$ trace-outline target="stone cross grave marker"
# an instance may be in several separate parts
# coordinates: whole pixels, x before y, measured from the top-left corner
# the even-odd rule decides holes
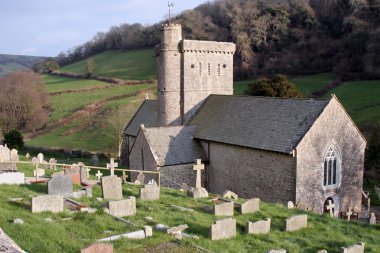
[[[334,217],[333,209],[335,206],[330,199],[329,201],[328,199],[328,206],[327,204],[326,208],[329,212],[331,217]]]
[[[350,210],[352,209],[348,209],[347,213],[346,211],[347,220],[350,221],[351,215],[354,213]]]
[[[201,163],[201,159],[197,159],[195,165],[193,165],[193,170],[195,170],[197,174],[196,175],[196,188],[200,188],[202,187],[201,182],[201,171],[204,170],[205,167],[204,164]]]
[[[57,160],[54,158],[50,158],[49,163],[49,168],[54,171],[56,170],[56,166]]]
[[[127,183],[127,180],[128,176],[124,170],[122,173],[122,181],[123,183]]]
[[[103,175],[100,171],[99,169],[96,175],[98,181],[100,181],[100,180]]]
[[[110,175],[113,176],[114,176],[114,173],[115,167],[118,167],[118,163],[116,163],[114,162],[114,158],[110,158],[110,163],[107,163],[107,168],[110,169]]]

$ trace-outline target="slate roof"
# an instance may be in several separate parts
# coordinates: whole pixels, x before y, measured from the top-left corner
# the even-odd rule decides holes
[[[329,102],[329,100],[301,99],[291,99],[264,97],[234,96],[217,95],[210,95],[190,122],[189,125],[198,125],[194,134],[194,138],[248,147],[290,154],[310,128]]]
[[[157,121],[158,123],[158,101],[156,100],[149,100],[149,99],[144,101],[134,116],[130,121],[126,127],[124,131],[125,135],[137,136],[141,124],[144,124],[146,128],[147,127],[154,127],[158,126]]]
[[[155,159],[158,166],[163,166],[193,163],[198,159],[205,160],[205,155],[202,149],[198,143],[193,140],[193,136],[196,126],[170,126],[166,127],[161,127],[147,128],[143,129],[145,137],[147,141]]]

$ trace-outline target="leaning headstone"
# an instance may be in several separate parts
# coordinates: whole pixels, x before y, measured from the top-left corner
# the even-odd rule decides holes
[[[371,225],[375,225],[377,222],[376,218],[375,213],[371,213],[369,219],[369,224]]]
[[[84,249],[81,250],[80,253],[113,253],[113,245],[111,244],[100,243],[96,243],[94,244],[93,244]]]
[[[156,185],[148,184],[149,185],[145,185],[143,189],[142,187],[140,190],[140,199],[143,200],[159,200],[160,198],[160,187]]]
[[[9,173],[4,173],[0,174],[0,184],[24,184],[25,182],[25,177],[24,173],[16,172],[7,172]]]
[[[56,166],[57,160],[55,158],[51,158],[49,161],[49,168],[54,171],[56,170],[57,164]]]
[[[73,184],[70,177],[66,175],[60,175],[51,179],[48,183],[48,194],[51,195],[60,195],[65,197],[69,197],[73,195]]]
[[[238,199],[238,195],[235,193],[229,190],[226,190],[222,195],[223,198],[232,199],[233,199],[237,200]]]
[[[286,219],[285,226],[285,231],[295,231],[307,227],[307,222],[308,218],[306,214],[301,214],[303,215],[298,215],[290,217],[291,218]]]
[[[103,198],[107,200],[120,200],[123,198],[122,193],[122,183],[120,178],[116,176],[107,176],[101,178],[101,182],[102,188]]]
[[[99,166],[99,159],[97,155],[93,155],[91,159],[91,162],[93,166]]]
[[[278,250],[271,250],[266,253],[286,253],[286,250],[284,249],[280,249]]]
[[[37,156],[38,162],[41,163],[44,161],[44,155],[41,153],[40,152]]]
[[[132,196],[130,196],[129,199],[120,200],[116,201],[109,201],[109,210],[110,214],[117,217],[132,216],[136,214],[136,198]]]
[[[248,200],[242,204],[241,203],[240,209],[240,213],[243,214],[253,213],[259,211],[260,201],[260,199],[258,198],[253,198]]]
[[[248,221],[246,227],[246,233],[249,234],[266,234],[270,232],[271,220],[272,219],[268,218],[265,220],[261,220],[256,222],[252,222]]]
[[[362,242],[348,247],[347,248],[345,247],[341,247],[340,253],[364,253],[364,248],[365,244]]]
[[[32,213],[36,213],[48,211],[55,213],[62,212],[64,207],[64,200],[62,196],[56,195],[42,195],[44,196],[39,196],[32,198]]]
[[[234,214],[234,203],[232,202],[225,202],[227,203],[215,204],[213,208],[213,212],[215,216],[233,216]]]
[[[13,148],[10,152],[10,160],[13,161],[19,161],[19,159],[18,150],[14,149]]]
[[[236,219],[230,218],[226,218],[228,219],[219,220],[212,224],[210,230],[210,236],[212,240],[218,240],[232,238],[236,237]]]
[[[292,201],[288,201],[287,206],[288,209],[293,209],[294,207],[294,203]]]

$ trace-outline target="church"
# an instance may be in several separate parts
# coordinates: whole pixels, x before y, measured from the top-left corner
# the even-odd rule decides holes
[[[353,208],[356,213],[361,211],[364,159],[366,141],[335,95],[327,99],[300,99],[244,96],[233,96],[233,55],[237,47],[232,43],[190,40],[183,39],[180,25],[171,23],[163,25],[161,33],[161,42],[156,48],[158,64],[158,100],[145,100],[124,130],[125,146],[122,158],[131,168],[161,172],[161,184],[165,186],[179,188],[184,184],[195,186],[195,173],[193,169],[196,159],[200,159],[205,165],[202,176],[202,184],[211,193],[221,194],[224,190],[230,190],[245,198],[257,197],[268,202],[281,203],[294,202],[298,207],[320,213],[324,212],[330,200],[334,205],[334,216]],[[145,178],[146,182],[152,178]]]

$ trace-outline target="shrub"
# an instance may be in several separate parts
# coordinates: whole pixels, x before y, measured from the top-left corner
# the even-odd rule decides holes
[[[19,150],[23,148],[24,147],[24,143],[22,134],[18,131],[16,130],[12,130],[6,133],[3,133],[4,140],[4,144],[8,144],[7,145],[10,149],[14,149],[12,148]]]

